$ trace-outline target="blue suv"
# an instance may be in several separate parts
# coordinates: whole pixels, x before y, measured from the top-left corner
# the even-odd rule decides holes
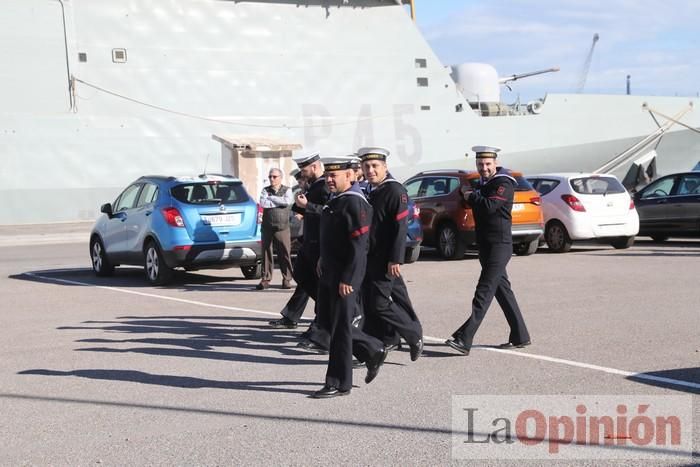
[[[423,237],[422,225],[420,219],[420,209],[413,200],[409,198],[408,207],[409,212],[406,245],[405,264],[409,264],[415,262],[419,257],[421,250],[421,245]]]
[[[113,202],[101,206],[102,215],[96,222],[90,235],[90,252],[93,270],[97,276],[112,276],[115,267],[123,264],[144,266],[147,281],[153,285],[164,285],[171,279],[175,268],[194,270],[206,268],[224,268],[238,266],[247,279],[260,278],[261,247],[260,230],[262,210],[248,194],[240,180],[231,176],[207,174],[193,177],[144,176],[129,185]]]

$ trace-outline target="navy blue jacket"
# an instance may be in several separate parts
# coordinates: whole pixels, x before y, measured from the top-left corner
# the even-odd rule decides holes
[[[496,174],[489,180],[481,182],[479,188],[471,193],[467,200],[471,207],[475,218],[477,242],[481,244],[490,243],[512,243],[512,217],[511,213],[515,189],[517,182],[506,169],[499,167]]]
[[[366,270],[370,224],[372,217],[372,209],[358,185],[354,184],[350,189],[333,197],[322,210],[320,231],[321,237],[321,271],[320,280],[323,284],[334,287],[340,282],[351,285],[355,290],[359,290],[362,284]]]

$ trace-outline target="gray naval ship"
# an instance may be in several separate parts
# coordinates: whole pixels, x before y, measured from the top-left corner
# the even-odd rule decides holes
[[[412,3],[398,0],[278,1],[248,0],[2,0],[0,18],[0,153],[2,157],[0,224],[11,224],[94,219],[102,202],[112,201],[121,189],[140,175],[153,173],[188,174],[222,170],[221,137],[273,139],[328,154],[343,154],[365,145],[381,145],[392,150],[391,168],[399,179],[434,167],[471,168],[474,164],[463,156],[473,144],[501,145],[506,165],[530,173],[546,171],[602,171],[624,176],[631,165],[647,163],[654,154],[659,174],[688,169],[698,161],[700,113],[698,98],[573,94],[549,94],[533,102],[508,105],[500,103],[500,85],[512,78],[500,78],[490,66],[468,63],[450,67],[440,62],[411,19]]]

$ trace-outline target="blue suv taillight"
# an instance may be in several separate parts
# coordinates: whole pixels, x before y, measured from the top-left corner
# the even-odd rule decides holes
[[[163,208],[162,211],[164,217],[168,225],[175,227],[185,227],[184,221],[178,209],[173,207]]]

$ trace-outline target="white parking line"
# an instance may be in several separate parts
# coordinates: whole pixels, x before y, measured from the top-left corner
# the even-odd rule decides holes
[[[475,346],[474,349],[491,351],[524,358],[529,358],[544,361],[616,375],[677,386],[700,389],[700,383],[686,381],[623,370],[564,359],[529,353],[522,351],[506,350],[483,346]],[[107,286],[101,286],[83,282],[50,277],[32,273],[24,273],[24,275],[44,280],[73,285],[85,286],[129,294],[188,304],[190,305],[234,311],[239,311],[262,315],[278,317],[279,313],[230,306],[177,298]],[[446,339],[428,336],[424,336],[425,342],[443,343]],[[308,317],[301,319],[311,321]]]
[[[24,275],[40,279],[45,280],[72,285],[86,286],[123,293],[147,297],[205,307],[221,309],[233,311],[240,311],[271,316],[279,316],[279,313],[268,312],[259,310],[212,304],[203,302],[164,296],[160,295],[135,291],[114,287],[97,285],[83,282],[44,276],[33,273],[24,273]]]

